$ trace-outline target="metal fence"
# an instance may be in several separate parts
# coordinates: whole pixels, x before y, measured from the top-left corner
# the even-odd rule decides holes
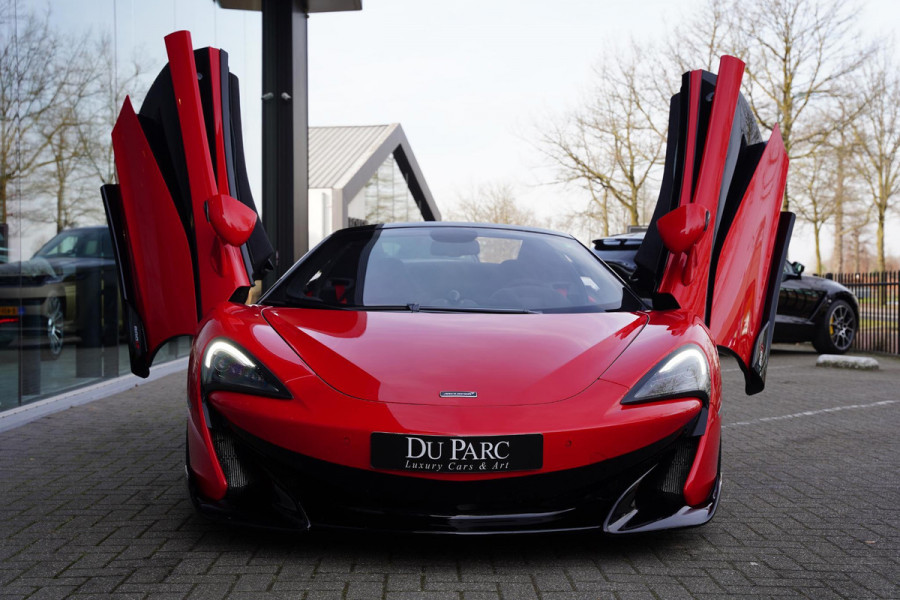
[[[847,273],[829,274],[825,276],[847,286],[858,297],[860,312],[860,327],[853,344],[853,350],[900,355],[900,271],[888,271],[869,273]]]

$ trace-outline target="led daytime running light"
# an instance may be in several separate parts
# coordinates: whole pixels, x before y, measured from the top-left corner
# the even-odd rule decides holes
[[[711,382],[708,362],[702,350],[694,344],[689,344],[675,351],[649,371],[632,389],[622,401],[622,404],[634,404],[688,396],[697,397],[707,403],[711,392]]]
[[[201,372],[201,380],[204,393],[217,390],[233,391],[262,396],[282,398],[292,398],[286,388],[272,373],[245,351],[232,342],[224,339],[216,339],[209,344],[204,355]]]
[[[251,360],[242,352],[232,344],[223,340],[216,340],[210,344],[207,348],[204,361],[204,365],[207,369],[211,368],[214,355],[219,352],[229,355],[242,365],[248,367],[256,367],[255,363]]]

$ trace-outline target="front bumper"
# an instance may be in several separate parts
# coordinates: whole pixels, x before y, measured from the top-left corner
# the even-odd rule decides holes
[[[697,452],[700,438],[694,434],[699,416],[673,434],[633,452],[585,466],[553,472],[479,480],[447,480],[409,476],[343,466],[293,452],[270,443],[240,429],[210,408],[214,452],[229,484],[225,497],[215,500],[202,496],[190,466],[186,469],[192,499],[199,512],[212,518],[260,527],[301,531],[313,528],[345,528],[369,530],[461,534],[518,533],[590,530],[624,533],[699,525],[712,518],[718,501],[719,480],[705,504],[693,508],[686,504],[682,491]]]

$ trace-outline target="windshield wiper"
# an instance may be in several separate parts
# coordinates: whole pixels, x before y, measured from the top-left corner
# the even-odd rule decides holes
[[[272,299],[265,299],[261,304],[278,307],[291,308],[311,308],[322,309],[345,310],[351,310],[355,307],[345,305],[324,303],[321,299],[313,297],[298,297],[290,295],[288,300]]]
[[[295,308],[313,308],[352,311],[417,312],[471,313],[500,314],[539,314],[543,311],[512,308],[477,307],[431,306],[422,306],[416,303],[389,305],[350,305],[325,303],[317,298],[307,297],[299,298],[294,297],[287,301],[267,299],[264,304],[280,307]]]
[[[414,303],[407,303],[409,304],[387,305],[367,305],[355,306],[354,308],[359,310],[374,311],[394,311],[415,312],[419,312],[419,305]]]
[[[465,307],[443,306],[419,306],[417,311],[426,312],[446,312],[469,313],[506,314],[541,314],[541,311],[527,309],[507,308],[481,307]]]
[[[423,306],[416,303],[410,303],[403,305],[367,305],[348,307],[354,309],[368,311],[381,311],[426,312],[463,313],[512,314],[538,314],[542,312],[540,311],[526,309],[506,308],[480,307],[429,306]]]

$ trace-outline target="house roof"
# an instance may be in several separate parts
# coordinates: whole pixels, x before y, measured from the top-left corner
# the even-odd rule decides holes
[[[351,201],[377,171],[381,164],[392,154],[406,179],[408,187],[426,220],[440,220],[440,214],[400,123],[384,125],[360,126],[309,127],[309,189],[340,189],[345,203]]]
[[[309,187],[313,189],[324,188],[340,188],[345,186],[346,180],[354,174],[375,154],[388,138],[393,130],[400,127],[398,123],[389,125],[322,127],[309,127]]]

